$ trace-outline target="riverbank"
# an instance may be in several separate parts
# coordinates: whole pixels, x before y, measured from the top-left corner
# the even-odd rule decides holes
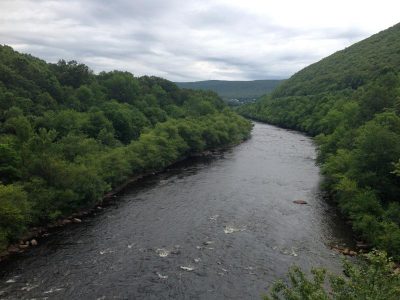
[[[42,239],[48,237],[52,229],[64,227],[73,224],[81,223],[84,218],[89,217],[96,213],[98,211],[102,210],[104,206],[114,199],[116,196],[130,185],[138,181],[147,177],[156,175],[164,172],[169,168],[183,161],[196,157],[205,157],[224,151],[241,143],[247,140],[247,138],[237,143],[228,144],[228,145],[188,155],[177,160],[162,169],[149,171],[132,177],[116,187],[102,197],[102,199],[91,207],[83,208],[75,212],[68,216],[64,216],[53,222],[32,227],[18,239],[18,242],[9,244],[6,250],[0,252],[0,263],[8,259],[13,255],[27,251],[31,247],[36,247]]]

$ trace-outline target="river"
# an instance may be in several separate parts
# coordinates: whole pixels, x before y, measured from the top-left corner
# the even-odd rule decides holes
[[[273,281],[284,276],[290,266],[296,264],[308,269],[312,266],[325,266],[334,271],[340,270],[340,258],[328,245],[335,244],[351,243],[349,230],[333,208],[323,199],[319,187],[321,176],[315,163],[316,153],[311,139],[298,133],[255,122],[251,139],[229,150],[203,158],[191,159],[173,166],[163,173],[143,179],[131,185],[116,197],[108,206],[77,224],[53,231],[49,237],[39,240],[39,245],[0,264],[0,299],[229,299],[260,299]],[[308,201],[307,205],[293,204],[298,199]]]

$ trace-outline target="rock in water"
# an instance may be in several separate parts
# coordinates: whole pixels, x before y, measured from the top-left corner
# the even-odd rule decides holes
[[[5,282],[7,283],[13,283],[17,282],[13,279],[10,279]]]
[[[209,216],[209,220],[214,220],[212,221],[218,220],[216,219],[220,216],[218,215],[214,215],[210,217]]]
[[[168,276],[167,275],[163,275],[158,272],[156,273],[160,279],[168,279]]]
[[[159,248],[158,250],[157,248],[155,252],[161,257],[167,257],[170,253],[171,252],[167,250],[162,248]]]
[[[30,242],[31,245],[33,246],[37,246],[38,244],[38,242],[34,239],[33,238]]]
[[[185,271],[192,271],[195,269],[193,267],[189,266],[180,266],[181,269]]]
[[[227,234],[231,234],[237,232],[243,231],[246,229],[242,228],[238,228],[231,226],[225,226],[224,229],[224,233]]]
[[[295,200],[292,202],[296,204],[300,204],[305,205],[303,204],[308,204],[306,201],[302,200]]]

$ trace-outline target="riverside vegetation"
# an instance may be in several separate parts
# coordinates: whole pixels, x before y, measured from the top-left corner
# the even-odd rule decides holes
[[[300,71],[277,88],[272,95],[264,98],[256,103],[241,107],[238,112],[249,117],[281,126],[299,130],[315,136],[319,151],[318,161],[326,178],[325,186],[337,201],[342,211],[349,217],[356,232],[375,247],[386,251],[396,259],[400,259],[400,166],[400,73],[400,24],[397,25],[330,56]]]
[[[83,208],[92,206],[99,202],[104,194],[124,182],[131,176],[159,170],[194,153],[238,143],[250,135],[251,123],[230,110],[214,92],[181,90],[173,83],[157,77],[134,77],[131,73],[118,71],[104,72],[96,75],[85,65],[73,61],[67,62],[62,60],[54,65],[29,55],[19,53],[7,46],[0,46],[0,252],[27,230],[29,226],[50,222]]]
[[[272,290],[272,299],[400,299],[399,276],[387,271],[389,263],[384,253],[386,252],[396,260],[400,260],[400,103],[400,23],[390,28],[334,54],[298,72],[282,84],[270,95],[266,96],[255,103],[239,107],[238,112],[247,117],[284,127],[302,131],[314,136],[318,147],[318,162],[325,177],[324,186],[350,221],[356,234],[372,246],[385,252],[372,254],[366,258],[371,263],[363,269],[352,267],[348,280],[344,281],[343,277],[332,277],[330,281],[331,285],[331,294],[323,290],[325,271],[314,271],[314,277],[311,282],[300,269],[296,268],[289,272],[290,285],[277,283]]]
[[[328,273],[324,268],[315,268],[311,270],[312,276],[311,280],[299,267],[292,267],[288,274],[289,278],[289,284],[282,281],[276,282],[271,289],[270,295],[263,298],[266,300],[277,300],[281,299],[294,300],[327,300],[331,299],[340,300],[354,300],[363,299],[386,300],[397,300],[400,296],[400,274],[393,272],[394,264],[392,260],[383,252],[374,251],[364,255],[357,265],[352,264],[346,260],[344,263],[344,271],[346,277],[339,275]]]

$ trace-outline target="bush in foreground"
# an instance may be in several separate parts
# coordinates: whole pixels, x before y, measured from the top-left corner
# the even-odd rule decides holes
[[[345,276],[332,274],[325,269],[321,268],[319,269],[315,268],[311,270],[311,278],[304,273],[299,267],[292,267],[288,274],[288,283],[280,280],[273,285],[270,291],[270,295],[264,297],[264,300],[274,299],[297,300],[316,300],[327,299],[350,300],[355,299],[393,300],[400,299],[400,275],[393,262],[384,252],[374,251],[370,253],[363,255],[361,261],[353,264],[346,260],[344,262],[344,272]]]

